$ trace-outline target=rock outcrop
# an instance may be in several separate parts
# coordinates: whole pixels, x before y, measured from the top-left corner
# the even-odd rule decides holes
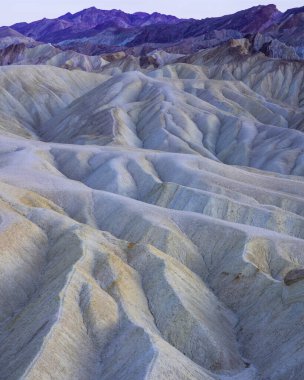
[[[289,286],[300,281],[303,281],[304,279],[304,269],[296,269],[288,272],[284,278],[284,281],[287,286]]]

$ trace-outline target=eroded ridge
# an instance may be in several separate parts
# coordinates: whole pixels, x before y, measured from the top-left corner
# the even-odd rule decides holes
[[[162,379],[245,379],[298,380],[304,369],[303,289],[304,207],[302,107],[303,85],[300,62],[283,62],[245,54],[238,42],[235,46],[215,48],[169,62],[162,67],[142,69],[126,60],[107,64],[101,73],[75,72],[47,66],[7,67],[0,68],[1,98],[0,111],[0,379],[94,379],[119,380]]]

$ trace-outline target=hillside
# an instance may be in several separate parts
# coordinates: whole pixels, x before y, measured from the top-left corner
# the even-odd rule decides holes
[[[301,31],[302,9],[281,13],[274,6],[258,7],[233,15],[207,20],[182,20],[158,14],[126,14],[120,11],[100,11],[95,8],[54,20],[45,19],[31,24],[22,23],[0,30],[0,39],[21,39],[3,47],[0,53],[0,273],[0,379],[185,380],[301,380],[304,369],[304,289],[304,67],[297,38]],[[96,39],[109,37],[104,54],[84,55],[81,40],[88,38],[83,46],[101,48]]]

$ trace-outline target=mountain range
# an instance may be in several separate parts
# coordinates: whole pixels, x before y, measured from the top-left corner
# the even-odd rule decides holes
[[[161,48],[176,53],[192,53],[207,47],[211,47],[233,38],[249,37],[254,39],[257,34],[264,36],[259,38],[259,49],[271,50],[270,44],[279,44],[279,49],[283,50],[291,47],[297,57],[303,59],[303,17],[304,7],[291,9],[282,14],[273,4],[266,6],[257,6],[228,16],[198,20],[184,20],[156,13],[150,15],[145,13],[137,13],[130,15],[118,10],[106,11],[90,8],[77,13],[73,15],[69,13],[56,19],[45,19],[30,23],[18,23],[6,29],[7,36],[17,31],[22,42],[29,38],[31,44],[33,40],[46,43],[50,43],[63,50],[69,49],[85,54],[96,55],[119,51],[126,51],[136,55],[143,55],[157,48]],[[5,28],[1,33],[5,36]]]

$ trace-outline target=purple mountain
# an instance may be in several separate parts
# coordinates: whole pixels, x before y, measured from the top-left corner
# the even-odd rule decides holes
[[[68,13],[56,19],[45,19],[30,23],[21,23],[13,25],[12,29],[43,42],[58,42],[63,41],[69,38],[90,36],[110,27],[127,29],[130,28],[141,28],[150,25],[155,25],[164,24],[169,25],[178,23],[180,20],[173,16],[168,16],[157,13],[149,14],[140,12],[132,14],[128,14],[119,10],[100,10],[93,7],[74,14]],[[95,28],[95,32],[91,33]]]
[[[304,22],[304,7],[289,10],[283,14],[273,4],[266,6],[258,6],[226,16],[199,20],[189,19],[185,20],[170,16],[157,13],[150,14],[140,13],[128,14],[119,10],[100,10],[93,7],[74,14],[68,13],[56,19],[45,19],[30,23],[20,23],[14,25],[10,28],[28,38],[47,43],[51,43],[62,50],[72,50],[89,55],[97,55],[122,51],[135,55],[143,55],[152,50],[161,49],[177,53],[188,53],[197,51],[201,49],[218,45],[228,40],[251,36],[256,42],[255,47],[274,56],[279,55],[283,56],[286,52],[285,45],[293,48],[292,57],[304,57]],[[272,53],[268,53],[274,49],[278,51]],[[254,38],[258,33],[258,39]]]

